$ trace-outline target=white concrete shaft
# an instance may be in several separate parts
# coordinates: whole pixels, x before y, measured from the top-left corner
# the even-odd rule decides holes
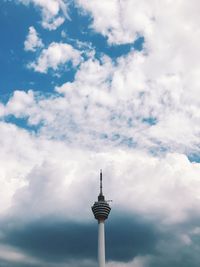
[[[98,259],[99,267],[105,267],[105,237],[104,224],[104,220],[100,220],[98,223]]]

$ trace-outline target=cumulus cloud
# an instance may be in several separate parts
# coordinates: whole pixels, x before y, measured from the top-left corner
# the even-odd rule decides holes
[[[58,28],[65,20],[67,18],[69,19],[67,12],[67,5],[66,1],[62,0],[17,0],[20,2],[26,5],[32,4],[35,6],[40,8],[41,9],[42,17],[42,26],[46,29],[50,30],[54,30]]]
[[[17,249],[20,263],[32,263],[32,266],[45,266],[46,262],[52,261],[52,266],[58,266],[57,262],[79,266],[79,259],[84,259],[90,266],[94,266],[97,224],[94,220],[90,207],[97,197],[98,191],[99,169],[103,168],[104,193],[107,199],[113,199],[111,215],[107,223],[107,237],[108,251],[107,256],[111,266],[116,263],[120,266],[133,266],[165,266],[163,262],[174,263],[178,251],[181,256],[176,260],[180,266],[184,261],[184,252],[187,247],[199,247],[196,237],[198,234],[199,194],[199,164],[190,163],[187,158],[180,154],[170,154],[160,159],[141,151],[112,148],[99,152],[77,148],[68,145],[60,141],[48,140],[41,137],[34,136],[11,125],[1,122],[1,170],[5,169],[5,176],[1,175],[1,185],[7,184],[7,191],[3,185],[1,196],[1,228],[0,243],[9,245],[8,253],[13,253],[13,261],[17,261],[14,253]],[[81,235],[86,242],[83,250],[77,247],[75,237],[80,238]],[[165,253],[170,243],[173,249]],[[195,251],[190,253],[190,257],[195,258]],[[6,249],[0,246],[0,252]],[[78,259],[69,263],[72,258]],[[119,250],[124,252],[119,254]]]
[[[5,193],[6,201],[13,201],[13,206],[15,212],[23,218],[23,214],[26,214],[25,218],[30,218],[50,215],[55,214],[68,219],[87,221],[91,216],[90,206],[98,193],[98,170],[102,166],[106,172],[105,183],[105,193],[109,198],[112,197],[115,201],[117,209],[125,211],[132,214],[140,214],[149,218],[158,219],[162,224],[171,225],[188,221],[190,218],[190,214],[199,214],[199,183],[198,179],[199,175],[199,164],[190,163],[185,156],[177,154],[170,154],[165,158],[159,159],[144,153],[127,151],[116,149],[100,153],[69,148],[61,142],[32,139],[22,132],[26,139],[17,141],[18,145],[13,147],[17,150],[13,167],[8,172],[5,164],[5,174],[13,176],[13,182],[19,184],[16,188],[14,183],[10,194]],[[5,149],[2,150],[2,157],[7,158],[7,154],[11,151],[4,145]],[[30,159],[33,160],[23,168],[20,167]],[[6,176],[2,176],[3,182],[7,183]],[[23,151],[28,147],[30,155]],[[71,201],[74,197],[82,195],[80,197]],[[18,157],[21,157],[18,165],[17,162]],[[112,196],[109,196],[107,192],[112,192]],[[9,135],[11,135],[10,130],[6,130]],[[129,205],[127,205],[127,196],[129,200]],[[34,161],[35,154],[38,155]],[[14,170],[18,170],[15,175]],[[24,158],[22,156],[24,152]]]
[[[169,154],[165,157],[161,158],[157,158],[145,152],[141,152],[137,150],[132,151],[127,148],[116,148],[108,147],[101,152],[96,152],[78,145],[79,148],[75,148],[77,144],[70,145],[61,141],[49,140],[44,136],[35,136],[17,128],[18,127],[1,122],[1,160],[2,164],[1,171],[1,189],[2,203],[1,208],[2,212],[6,210],[14,204],[14,209],[19,214],[26,214],[25,218],[52,214],[56,213],[68,218],[76,219],[91,218],[91,212],[89,208],[98,193],[98,169],[103,168],[105,172],[105,181],[106,195],[114,199],[118,209],[121,209],[133,214],[136,213],[152,218],[158,218],[164,224],[175,224],[187,221],[190,217],[190,214],[199,214],[199,164],[190,162],[185,155],[175,153]],[[79,196],[78,200],[71,201],[75,196]],[[127,196],[131,205],[126,205]],[[106,192],[112,192],[111,196]],[[66,208],[68,212],[65,214]]]
[[[32,146],[29,142],[31,138],[25,131],[19,129],[15,126],[11,124],[6,124],[2,122],[0,123],[1,133],[1,151],[0,155],[1,165],[0,173],[1,181],[1,193],[2,199],[0,209],[1,214],[6,211],[10,207],[12,200],[13,195],[14,195],[16,190],[22,186],[26,185],[25,176],[29,171],[30,166],[33,159],[37,154],[33,153]]]
[[[41,39],[39,37],[37,32],[33,26],[32,26],[30,27],[29,28],[29,32],[24,43],[24,49],[27,51],[32,51],[32,52],[36,51],[37,48],[39,48],[43,47],[43,43]]]
[[[81,62],[81,55],[79,51],[74,48],[70,45],[65,43],[60,43],[52,42],[47,49],[43,49],[41,53],[36,62],[30,63],[29,66],[31,68],[38,72],[45,73],[51,68],[54,70],[58,70],[58,68],[66,63],[71,62],[74,68],[75,67]]]
[[[109,1],[109,5],[103,2],[96,1],[90,2],[82,0],[77,2],[85,9],[88,10],[93,17],[93,28],[108,38],[108,42],[115,45],[122,43],[126,43],[135,40],[137,33],[144,36],[145,42],[143,54],[131,54],[125,59],[120,59],[120,64],[118,70],[114,76],[112,81],[116,92],[119,92],[121,98],[126,97],[131,99],[132,108],[131,112],[140,118],[143,117],[147,123],[154,119],[155,125],[150,130],[147,135],[149,136],[148,145],[152,142],[156,143],[163,147],[181,149],[186,146],[186,150],[198,150],[198,137],[199,103],[198,91],[199,83],[199,64],[197,55],[198,53],[198,46],[200,38],[198,24],[199,19],[196,11],[199,5],[198,1],[193,0],[191,5],[185,1],[178,2],[174,5],[169,1],[158,2],[138,1],[129,0],[125,1]],[[138,133],[134,133],[132,136],[136,137]],[[113,19],[106,19],[111,15]],[[128,106],[127,101],[123,106]],[[142,140],[143,143],[147,141]]]
[[[93,1],[77,0],[77,3],[93,17],[92,27],[98,32],[107,37],[110,44],[114,44],[133,43],[136,38],[140,35],[145,36],[152,31],[154,17],[155,13],[156,2],[152,0],[151,4],[146,1],[130,0],[120,1],[116,0],[106,1],[101,1],[101,2],[97,0]],[[109,18],[112,17],[112,19]]]
[[[17,90],[15,91],[14,91],[13,95],[9,100],[7,104],[7,109],[6,111],[8,115],[11,114],[15,114],[16,117],[23,117],[24,113],[24,110],[28,108],[31,108],[34,104],[35,103],[34,94],[32,90],[30,90],[27,92]],[[4,115],[6,115],[5,113]]]
[[[64,84],[55,89],[64,96],[54,96],[47,99],[42,99],[34,106],[34,110],[30,107],[24,108],[23,113],[29,117],[29,122],[39,123],[42,121],[46,121],[45,125],[42,129],[43,133],[59,138],[61,136],[73,140],[77,137],[82,142],[95,140],[96,146],[100,143],[112,144],[117,145],[121,144],[140,147],[146,149],[165,150],[192,153],[198,150],[198,143],[199,123],[197,125],[199,109],[195,99],[193,102],[188,95],[188,90],[184,90],[186,85],[182,79],[182,75],[178,74],[169,75],[168,72],[157,77],[153,77],[146,69],[149,64],[150,58],[143,53],[133,52],[128,55],[117,60],[115,64],[107,57],[103,57],[100,61],[92,58],[82,63],[76,74],[74,82]],[[31,65],[36,71],[45,73],[50,68],[57,70],[59,66],[70,61],[75,66],[79,63],[81,59],[79,51],[75,50],[67,44],[53,43],[48,48],[43,50],[37,61]],[[16,102],[18,101],[14,95],[12,101]],[[191,94],[194,88],[190,88]],[[12,114],[16,115],[14,109]]]

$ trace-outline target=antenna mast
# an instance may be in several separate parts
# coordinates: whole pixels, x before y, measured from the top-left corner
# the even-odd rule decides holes
[[[100,195],[103,195],[102,188],[102,170],[100,170]]]

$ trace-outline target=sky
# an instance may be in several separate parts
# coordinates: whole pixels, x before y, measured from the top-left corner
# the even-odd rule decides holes
[[[103,190],[107,200],[114,200],[110,204],[112,209],[106,224],[106,267],[198,267],[200,260],[200,95],[200,64],[199,57],[200,35],[200,3],[196,0],[162,0],[92,0],[1,0],[0,8],[0,161],[0,267],[97,267],[97,224],[90,209],[99,194],[99,170],[103,170]]]

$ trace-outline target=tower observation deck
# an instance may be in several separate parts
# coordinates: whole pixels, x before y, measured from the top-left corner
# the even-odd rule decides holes
[[[102,171],[100,171],[100,192],[98,197],[98,201],[96,201],[92,207],[92,209],[95,219],[99,220],[98,221],[98,257],[99,267],[105,267],[105,240],[104,221],[107,219],[111,209],[103,194],[102,187]]]

